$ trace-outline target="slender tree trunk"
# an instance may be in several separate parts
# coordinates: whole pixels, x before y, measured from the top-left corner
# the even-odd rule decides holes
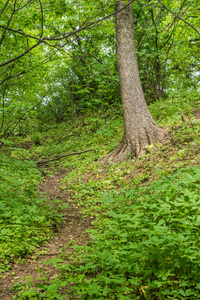
[[[102,160],[102,162],[117,161],[125,159],[129,155],[137,157],[144,153],[146,146],[156,141],[162,141],[165,136],[164,130],[158,127],[151,115],[147,107],[143,92],[138,69],[134,32],[133,14],[132,5],[127,5],[130,0],[127,1],[123,0],[116,0],[116,12],[122,9],[122,11],[116,14],[116,33],[117,55],[118,67],[124,118],[124,135],[122,140],[118,147],[116,148]]]
[[[74,114],[74,55],[72,52],[72,88],[71,103],[71,111],[73,117]]]

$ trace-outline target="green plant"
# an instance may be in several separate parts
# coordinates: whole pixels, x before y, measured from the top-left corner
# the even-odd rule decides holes
[[[24,258],[26,254],[31,253],[46,240],[50,237],[54,224],[61,222],[61,214],[58,213],[59,208],[54,207],[53,201],[50,205],[45,199],[40,198],[36,189],[36,185],[40,182],[41,178],[40,174],[33,161],[22,161],[16,157],[16,151],[14,150],[10,156],[1,155],[0,160],[1,169],[0,180],[0,239],[1,243],[0,254],[0,273],[9,269],[9,259],[16,257]],[[25,151],[20,151],[20,156],[26,152]]]
[[[175,174],[161,179],[147,186],[134,188],[114,196],[102,197],[98,210],[101,214],[94,224],[95,228],[90,231],[91,241],[87,246],[81,247],[75,245],[73,253],[69,260],[73,259],[74,263],[66,263],[63,259],[53,260],[46,262],[52,264],[61,271],[61,275],[56,279],[52,280],[50,284],[46,285],[41,284],[37,287],[41,289],[44,299],[65,299],[63,295],[67,292],[69,299],[151,299],[199,299],[200,279],[199,231],[200,221],[199,197],[200,185],[200,169],[195,167],[178,170]]]
[[[17,296],[15,295],[14,294],[13,299],[19,299],[23,300],[28,299],[36,300],[38,299],[42,299],[42,297],[40,297],[40,294],[36,289],[32,288],[32,285],[30,280],[26,283],[18,282],[12,286],[11,291],[18,292],[19,292]]]

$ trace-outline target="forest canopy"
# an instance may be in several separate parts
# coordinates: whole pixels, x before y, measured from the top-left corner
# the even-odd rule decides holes
[[[14,131],[18,130],[28,114],[42,121],[61,122],[76,114],[82,114],[91,109],[105,111],[111,106],[120,106],[120,92],[116,56],[115,25],[115,1],[66,1],[62,0],[50,1],[27,1],[9,0],[0,2],[0,32],[1,58],[0,69],[1,117],[0,132],[1,138],[6,138]],[[200,17],[198,0],[193,1],[187,0],[180,1],[158,0],[132,1],[138,65],[143,89],[147,103],[150,103],[178,91],[185,93],[189,90],[197,89],[199,82],[199,27]]]

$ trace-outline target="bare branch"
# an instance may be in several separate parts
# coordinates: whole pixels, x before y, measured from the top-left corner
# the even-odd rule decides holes
[[[75,155],[79,155],[84,153],[93,151],[97,148],[91,148],[93,149],[83,150],[85,151],[75,152],[71,153],[62,155],[55,158],[42,161],[37,162],[35,163],[39,166],[48,162],[59,160],[62,158],[69,156]],[[107,144],[100,145],[103,146],[107,145],[110,143],[105,143]]]
[[[185,117],[182,112],[180,112],[182,120],[185,125],[185,127],[187,127],[187,123]]]
[[[59,156],[60,157],[55,158],[42,161],[37,162],[37,164],[38,166],[44,164],[48,162],[59,160],[62,158],[73,155],[77,155],[88,152],[95,150],[93,149],[95,148],[91,149],[90,149],[79,152],[75,152]]]
[[[11,14],[10,18],[9,19],[6,27],[8,28],[13,17],[14,16],[16,3],[17,0],[15,0],[14,4],[14,8],[12,13]],[[3,32],[0,42],[0,46],[3,41],[5,37],[7,30],[6,28],[4,32],[4,34]]]
[[[4,11],[10,0],[7,0],[7,1],[2,9],[0,13],[0,17]]]
[[[5,95],[8,82],[6,82],[3,92],[2,99],[2,105],[3,111],[1,125],[0,132],[2,132],[4,126],[5,112],[4,110],[5,106]]]
[[[5,98],[6,90],[8,85],[8,81],[7,81],[4,88],[2,97],[3,99],[2,98],[3,103],[2,104],[3,108],[3,112],[1,125],[0,132],[2,132],[4,126],[5,112],[4,110],[5,106]],[[9,75],[6,76],[9,77],[14,67],[14,63],[13,65],[9,71]]]
[[[172,11],[159,0],[158,1],[163,7],[164,8],[172,14],[178,18],[189,26],[198,33],[199,36],[200,34],[200,32],[191,24],[185,20],[180,16],[176,14]]]
[[[132,4],[135,0],[131,0],[130,2],[121,9],[116,12],[110,14],[106,16],[88,24],[84,26],[83,25],[78,29],[68,33],[64,34],[61,35],[63,36],[57,37],[46,37],[42,40],[46,40],[57,41],[62,40],[78,33],[79,32],[89,29],[90,29],[96,25],[109,18],[119,13],[123,10],[128,6]]]
[[[19,55],[13,58],[8,61],[4,62],[5,63],[0,64],[0,67],[4,66],[22,57],[28,53],[30,51],[36,47],[40,44],[41,44],[41,41],[40,41],[34,45],[26,50],[26,51]]]
[[[23,120],[26,115],[31,111],[41,104],[42,102],[49,92],[51,88],[52,87],[50,87],[40,101],[35,105],[24,113],[17,121],[14,125],[10,132],[8,132],[10,128],[12,125],[9,126],[1,137],[5,137],[7,138],[11,135],[14,130],[18,125],[21,120]]]
[[[30,66],[31,66],[32,71],[36,72],[34,70],[32,65],[32,56],[31,56],[31,51],[29,50],[29,57],[30,57]],[[29,39],[26,37],[26,40],[27,40],[27,47],[28,47],[28,49],[30,49],[30,46],[29,46]],[[26,36],[26,35],[25,35]]]
[[[44,36],[43,35],[43,23],[44,19],[43,14],[43,9],[42,5],[41,0],[38,0],[40,5],[41,15],[41,32],[40,37]]]
[[[0,82],[0,86],[1,85],[5,82],[16,77],[18,77],[23,74],[24,74],[28,73],[26,71],[22,71],[21,73],[11,76],[7,77],[2,81]]]
[[[29,3],[33,1],[34,0],[30,0],[28,1],[21,7],[15,10],[15,12],[16,12],[22,9],[28,5]]]

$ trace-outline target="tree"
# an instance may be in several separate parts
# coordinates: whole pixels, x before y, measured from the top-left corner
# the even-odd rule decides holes
[[[112,18],[115,14],[113,10],[114,0],[95,1],[77,0],[68,1],[62,0],[53,1],[43,0],[18,1],[0,0],[0,99],[0,138],[7,138],[24,119],[28,119],[26,112],[32,112],[36,117],[39,109],[47,122],[48,116],[54,120],[53,110],[58,121],[64,121],[67,114],[74,112],[71,103],[79,113],[84,113],[89,109],[99,109],[99,106],[104,112],[111,105],[119,105],[119,85],[117,74],[113,24]],[[134,4],[134,22],[138,55],[138,62],[145,94],[149,103],[162,96],[165,91],[169,92],[170,84],[172,89],[176,88],[178,83],[181,88],[197,86],[199,73],[199,59],[198,55],[199,37],[198,25],[199,19],[198,15],[199,7],[198,0],[171,1],[161,0],[136,0]],[[147,132],[153,142],[161,135],[156,126],[147,127]],[[120,13],[131,1],[125,0],[118,3],[117,19],[120,19]],[[142,153],[145,142],[140,142],[141,146],[135,146],[138,150],[130,151],[137,154]],[[47,98],[33,110],[31,108],[41,101],[47,90],[50,91]],[[147,116],[144,101],[140,99],[140,105],[143,109],[143,114]],[[143,126],[148,122],[143,120]],[[120,76],[122,82],[124,75]],[[46,108],[47,114],[43,114]],[[41,113],[38,118],[41,120]]]
[[[125,159],[127,155],[131,154],[136,157],[140,156],[145,150],[146,146],[156,141],[162,141],[166,134],[163,129],[159,128],[148,110],[144,96],[140,79],[137,61],[136,52],[134,32],[133,13],[131,1],[120,0],[116,0],[116,33],[117,55],[119,77],[124,118],[124,134],[121,143],[109,154],[101,162],[107,162],[110,160],[116,161]]]

